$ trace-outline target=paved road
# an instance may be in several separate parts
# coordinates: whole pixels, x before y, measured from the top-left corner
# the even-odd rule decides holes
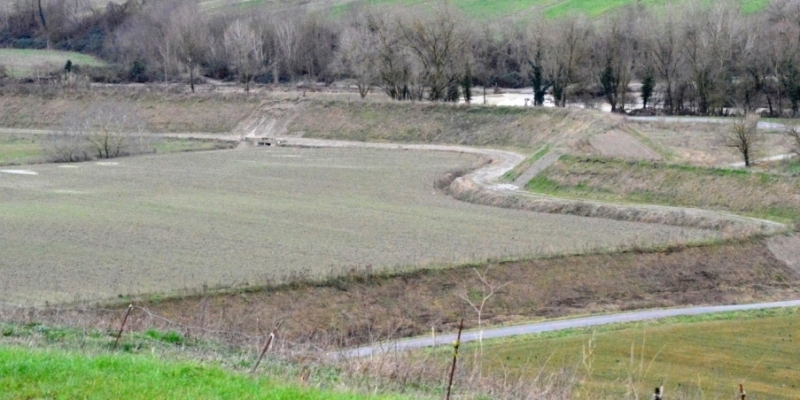
[[[708,314],[735,311],[793,307],[800,307],[800,300],[775,302],[737,305],[711,306],[649,310],[559,320],[528,324],[484,329],[482,335],[483,339],[499,338],[571,329],[592,327],[610,324],[651,320],[680,316]],[[381,353],[408,350],[434,346],[442,344],[450,344],[456,340],[456,333],[452,333],[437,336],[435,340],[430,337],[422,337],[383,343],[350,349],[340,353],[344,357],[364,357]],[[462,342],[473,342],[479,339],[479,331],[462,332]]]

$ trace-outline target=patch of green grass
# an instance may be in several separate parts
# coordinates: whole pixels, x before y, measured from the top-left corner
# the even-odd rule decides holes
[[[528,183],[527,189],[536,192],[566,197],[605,201],[655,204],[723,210],[752,216],[777,220],[782,222],[800,219],[800,204],[797,200],[796,188],[800,183],[797,176],[788,176],[731,168],[712,168],[651,162],[638,162],[569,156],[564,156],[554,165],[542,172]]]
[[[88,355],[80,353],[55,350],[39,350],[16,347],[0,347],[0,393],[11,398],[54,398],[137,399],[172,398],[213,399],[361,399],[366,397],[353,394],[279,384],[262,377],[249,377],[242,374],[230,372],[211,364],[163,361],[154,357],[128,354],[108,354]],[[369,398],[398,398],[389,396],[370,396]]]
[[[550,151],[550,145],[545,145],[544,147],[535,153],[535,154],[516,166],[514,168],[503,175],[502,178],[507,181],[513,181],[521,175],[535,163]]]
[[[73,52],[49,50],[19,49],[0,49],[0,65],[5,66],[12,77],[18,78],[35,76],[37,73],[43,75],[56,71],[62,71],[67,61],[71,60],[74,66],[90,66],[101,67],[106,65],[104,62],[89,55]]]
[[[787,164],[786,171],[790,174],[795,176],[800,175],[800,161],[795,161]]]
[[[224,142],[209,140],[181,139],[175,138],[162,138],[155,141],[153,144],[156,153],[172,153],[198,151],[225,149],[232,148],[232,144],[228,142]]]
[[[476,19],[488,19],[499,18],[524,13],[531,14],[542,11],[547,18],[557,18],[565,15],[577,13],[595,17],[627,5],[634,4],[635,0],[485,0],[453,0],[452,4],[469,16]],[[430,0],[368,0],[367,4],[409,6],[423,6],[435,4]],[[744,13],[753,13],[764,9],[768,3],[768,0],[737,0]],[[344,1],[331,7],[332,15],[341,15],[352,6],[352,3]],[[656,5],[686,0],[646,0],[641,3],[647,5]]]
[[[166,343],[176,345],[180,345],[186,342],[184,336],[177,332],[173,331],[162,332],[154,329],[150,329],[145,332],[145,336],[150,338],[156,340]]]
[[[537,373],[542,366],[547,371],[556,371],[562,368],[573,369],[584,376],[583,389],[594,391],[599,398],[622,398],[628,388],[635,388],[641,393],[648,393],[654,387],[664,384],[666,392],[678,398],[682,395],[697,399],[702,390],[703,398],[725,398],[742,382],[750,398],[793,399],[800,397],[800,369],[796,361],[796,350],[799,340],[800,309],[779,309],[680,317],[656,321],[607,326],[591,330],[586,329],[565,331],[483,343],[483,370],[507,371],[514,375],[529,376]],[[582,352],[594,334],[594,347],[588,360],[590,369],[582,365]]]
[[[42,157],[41,147],[36,137],[29,137],[17,135],[0,134],[0,166],[5,165],[26,164],[40,161]]]

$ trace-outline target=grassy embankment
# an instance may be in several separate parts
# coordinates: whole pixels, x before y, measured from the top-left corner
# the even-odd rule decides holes
[[[316,101],[304,103],[302,111],[289,125],[290,132],[303,132],[305,137],[362,141],[453,144],[485,147],[513,149],[533,153],[543,145],[560,146],[571,148],[578,146],[582,139],[591,135],[603,132],[622,120],[618,116],[593,111],[512,107],[461,107],[439,104],[384,102],[355,102]]]
[[[632,389],[638,390],[640,398],[648,397],[656,386],[663,385],[669,398],[731,398],[742,382],[749,398],[794,399],[800,397],[800,368],[797,364],[796,350],[800,332],[800,309],[789,309],[728,313],[672,318],[666,320],[606,326],[590,330],[573,330],[488,342],[483,345],[483,368],[492,371],[506,371],[512,377],[521,376],[529,379],[543,369],[547,372],[555,372],[562,368],[573,368],[581,377],[582,383],[578,390],[593,394],[592,398],[621,398]],[[594,340],[587,366],[583,365],[582,348],[586,350],[592,336]],[[469,345],[466,350],[467,354],[477,346]]]
[[[397,396],[366,396],[328,390],[313,389],[278,383],[262,377],[255,377],[229,371],[209,363],[167,361],[153,356],[124,354],[86,354],[79,351],[41,350],[12,346],[0,348],[0,398],[60,398],[127,399],[181,398],[204,399],[339,399],[344,400],[401,398]]]
[[[550,145],[545,145],[535,153],[516,166],[511,170],[505,173],[502,177],[503,180],[511,182],[516,179],[526,171],[537,161],[547,154],[550,150]]]
[[[45,76],[54,71],[62,71],[67,61],[71,60],[74,66],[82,66],[101,67],[106,65],[106,63],[92,56],[84,54],[73,52],[50,50],[18,49],[0,49],[0,66],[5,66],[9,75],[14,78],[35,77],[38,75]]]
[[[738,169],[710,168],[649,162],[632,162],[589,157],[563,156],[556,164],[545,170],[527,184],[527,189],[537,192],[567,197],[607,201],[655,204],[721,210],[785,222],[797,221],[800,217],[800,194],[796,191],[800,183],[800,177],[780,175]]]
[[[188,325],[207,324],[209,329],[240,331],[247,334],[257,334],[258,320],[267,321],[278,318],[284,321],[281,331],[284,338],[301,342],[308,341],[350,346],[388,338],[424,334],[434,327],[438,332],[455,330],[460,318],[466,318],[466,327],[476,327],[475,314],[460,295],[479,302],[485,288],[472,269],[485,273],[488,282],[497,285],[508,284],[486,304],[483,315],[484,324],[523,322],[535,318],[693,304],[722,304],[791,298],[796,295],[793,285],[798,281],[798,275],[773,257],[763,240],[687,248],[669,248],[659,251],[585,255],[491,264],[487,266],[478,264],[442,270],[423,270],[398,274],[354,274],[316,283],[297,282],[280,287],[239,290],[210,296],[198,295],[167,299],[139,299],[140,303],[156,313]],[[135,315],[134,321],[147,316]]]

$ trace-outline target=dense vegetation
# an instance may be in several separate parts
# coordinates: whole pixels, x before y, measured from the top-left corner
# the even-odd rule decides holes
[[[760,13],[746,13],[761,6],[752,2],[684,2],[650,6],[636,2],[591,20],[570,11],[602,12],[586,2],[569,2],[543,6],[517,22],[502,24],[468,18],[458,7],[469,10],[465,1],[453,6],[432,1],[414,9],[376,5],[346,6],[337,13],[309,12],[293,8],[279,12],[258,3],[208,14],[196,1],[175,0],[152,2],[131,1],[88,14],[86,8],[66,6],[83,2],[44,2],[44,7],[16,7],[0,27],[3,43],[17,47],[51,47],[97,54],[117,66],[113,73],[92,74],[95,79],[110,81],[170,81],[187,76],[192,87],[197,75],[243,82],[249,90],[250,82],[329,81],[351,79],[364,97],[376,86],[397,100],[427,99],[437,101],[453,101],[470,97],[473,85],[508,87],[533,86],[534,103],[541,106],[549,97],[556,104],[602,98],[618,111],[639,103],[629,93],[632,82],[642,82],[643,101],[667,113],[725,114],[732,108],[760,109],[768,115],[798,114],[800,93],[800,0],[773,0]],[[555,13],[554,9],[565,9],[560,18],[543,18]]]

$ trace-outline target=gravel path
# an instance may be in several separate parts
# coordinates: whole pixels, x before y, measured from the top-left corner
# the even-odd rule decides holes
[[[800,300],[737,305],[711,306],[703,306],[667,309],[649,310],[558,320],[504,327],[488,328],[482,331],[470,331],[462,333],[461,342],[472,342],[484,339],[490,339],[557,331],[592,327],[611,324],[644,321],[673,317],[737,311],[792,307],[800,307]],[[456,340],[456,333],[439,335],[435,339],[431,337],[421,337],[349,349],[339,353],[343,357],[366,357],[375,354],[416,349],[444,344],[450,344]]]

